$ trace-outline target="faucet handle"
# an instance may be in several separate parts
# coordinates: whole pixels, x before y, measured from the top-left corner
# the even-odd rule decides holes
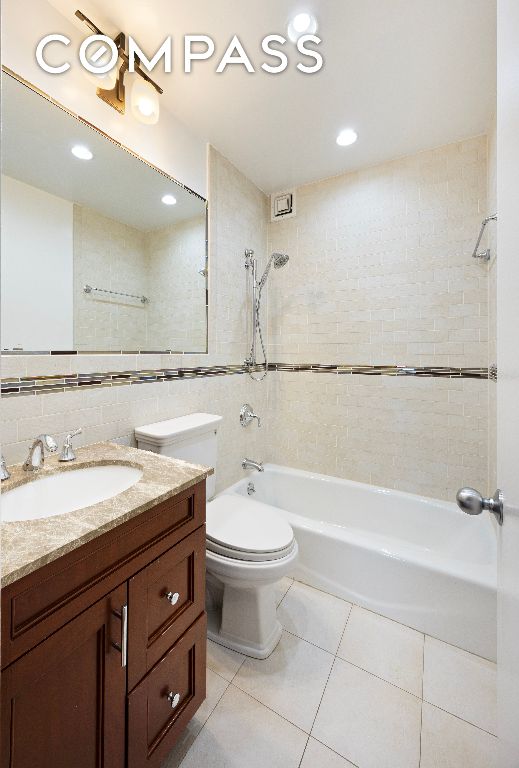
[[[73,448],[72,443],[72,438],[82,433],[82,428],[78,428],[67,435],[65,439],[59,461],[64,462],[72,461],[76,459],[76,454]]]
[[[246,403],[241,407],[240,414],[240,423],[243,428],[249,425],[253,419],[256,419],[258,423],[258,427],[262,426],[261,425],[261,420],[259,416],[255,412],[250,404]]]
[[[7,467],[6,462],[3,456],[4,455],[1,455],[0,464],[0,481],[6,480],[10,478],[11,474],[8,470]]]

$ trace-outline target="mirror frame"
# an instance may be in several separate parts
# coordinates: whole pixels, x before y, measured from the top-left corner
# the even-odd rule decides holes
[[[209,283],[210,265],[208,241],[208,225],[209,219],[208,200],[172,176],[108,134],[100,128],[74,112],[6,66],[2,65],[2,72],[47,101],[91,130],[95,132],[151,169],[159,173],[168,180],[204,203],[205,217],[205,260],[207,272],[205,279],[205,311],[206,341],[204,350],[178,350],[174,349],[130,350],[122,349],[100,350],[0,350],[2,355],[111,355],[127,354],[134,355],[138,354],[183,355],[207,355],[209,340]]]

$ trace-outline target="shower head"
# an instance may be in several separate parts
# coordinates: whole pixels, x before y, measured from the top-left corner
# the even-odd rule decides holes
[[[267,280],[268,275],[273,263],[275,269],[279,269],[285,266],[289,260],[288,254],[277,253],[273,253],[270,258],[268,262],[264,272],[258,285],[260,290],[263,288]]]
[[[274,253],[273,256],[273,264],[275,269],[279,269],[286,265],[289,260],[288,254]]]

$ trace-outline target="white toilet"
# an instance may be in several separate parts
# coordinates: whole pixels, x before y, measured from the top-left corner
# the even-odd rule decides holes
[[[214,475],[207,479],[207,512],[206,543],[208,636],[218,643],[252,657],[263,659],[270,655],[280,639],[282,630],[276,616],[276,599],[274,585],[292,569],[298,554],[298,548],[290,524],[272,507],[236,494],[222,494],[212,501],[215,492],[216,480]],[[217,430],[222,417],[203,413],[197,413],[141,427],[134,431],[139,448],[202,465],[216,466],[217,452]]]

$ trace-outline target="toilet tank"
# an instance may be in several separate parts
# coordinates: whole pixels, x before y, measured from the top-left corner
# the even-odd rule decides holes
[[[219,425],[222,420],[221,416],[203,413],[191,414],[143,426],[135,429],[135,436],[138,448],[158,453],[166,456],[183,460],[191,463],[209,466],[216,468],[217,454],[217,433]],[[216,486],[216,470],[214,475],[207,478],[207,499],[214,497]]]

